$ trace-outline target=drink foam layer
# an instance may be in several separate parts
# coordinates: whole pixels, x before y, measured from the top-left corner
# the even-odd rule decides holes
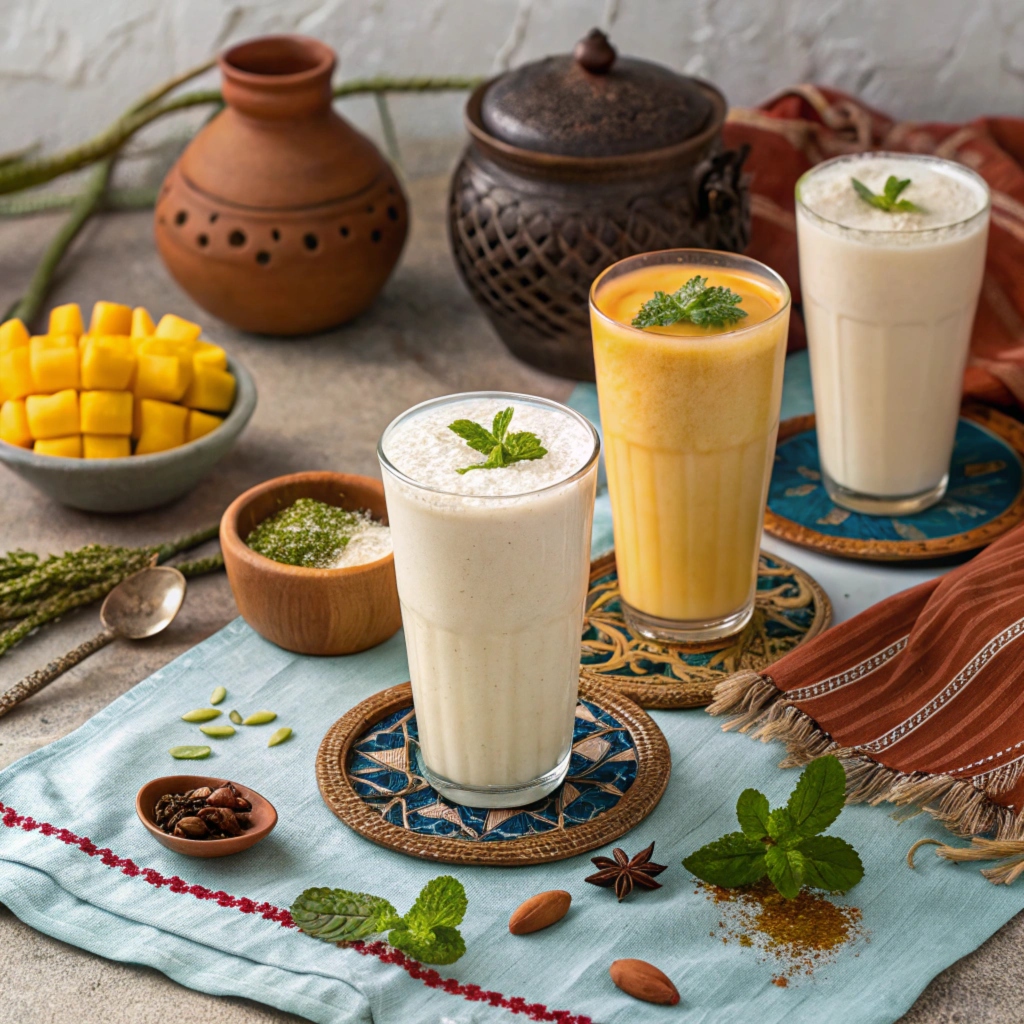
[[[453,494],[477,496],[511,496],[529,493],[553,485],[574,475],[586,465],[594,450],[594,439],[590,429],[571,412],[498,397],[494,398],[470,398],[428,408],[405,417],[384,437],[383,454],[398,471],[423,486]],[[480,469],[461,474],[456,470],[485,461],[487,456],[471,448],[448,426],[457,419],[469,419],[490,430],[495,414],[510,406],[515,410],[507,433],[533,432],[548,453],[541,459],[517,462],[497,469]]]
[[[866,154],[861,156],[840,159],[810,170],[798,183],[797,193],[800,203],[814,214],[842,228],[900,236],[899,244],[929,243],[937,240],[934,235],[919,236],[915,233],[955,227],[972,218],[987,206],[988,196],[985,186],[972,174],[947,161],[896,154]],[[912,182],[899,196],[920,207],[920,212],[885,211],[872,205],[857,194],[850,179],[856,178],[875,194],[881,195],[889,175]],[[890,244],[897,239],[891,238],[878,242]]]

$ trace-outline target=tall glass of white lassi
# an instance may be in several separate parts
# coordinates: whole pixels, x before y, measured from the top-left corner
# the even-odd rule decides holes
[[[446,799],[477,807],[519,807],[553,791],[566,776],[571,755],[599,449],[598,434],[586,419],[566,407],[541,398],[498,392],[478,392],[442,397],[411,408],[388,426],[378,446],[389,516],[424,776]]]
[[[989,218],[989,191],[983,179],[963,166],[931,156],[875,153],[840,157],[815,166],[796,185],[800,278],[810,357],[819,453],[824,484],[833,503],[853,511],[882,515],[907,515],[937,503],[945,493],[959,412],[963,373],[984,269]]]

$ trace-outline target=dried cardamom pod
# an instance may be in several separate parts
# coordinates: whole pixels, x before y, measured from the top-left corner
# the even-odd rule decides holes
[[[236,818],[235,813],[227,808],[206,806],[199,811],[199,816],[205,825],[215,827],[232,836],[242,835],[242,829]]]
[[[177,824],[172,833],[179,838],[200,839],[204,838],[209,835],[209,830],[206,824],[202,818],[195,816],[189,816],[181,819]]]
[[[232,710],[229,714],[229,718],[235,725],[239,725],[243,724],[243,718],[237,710]]]
[[[206,725],[200,727],[200,731],[208,736],[216,738],[226,738],[235,735],[236,731],[234,727],[229,725]]]
[[[226,688],[222,686],[216,687],[212,693],[209,701],[211,705],[219,705],[226,697],[227,693]]]
[[[205,759],[212,753],[210,746],[186,745],[171,748],[169,752],[174,759]]]
[[[276,719],[277,715],[274,711],[260,710],[246,717],[242,722],[247,726],[252,726],[266,724]]]
[[[282,727],[273,733],[268,742],[268,747],[273,747],[287,741],[292,734],[292,729],[288,727]]]
[[[180,717],[185,722],[196,723],[207,722],[220,716],[222,712],[214,708],[201,708],[190,711]]]

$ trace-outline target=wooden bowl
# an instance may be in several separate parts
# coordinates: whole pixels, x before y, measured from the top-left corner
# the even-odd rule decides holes
[[[142,824],[163,846],[178,853],[199,858],[214,858],[234,854],[252,847],[270,834],[277,822],[277,811],[266,798],[238,783],[224,778],[189,775],[177,775],[154,779],[141,788],[136,797],[136,811]],[[237,790],[252,806],[251,816],[252,827],[239,836],[217,839],[185,839],[168,834],[155,824],[154,813],[157,801],[167,793],[181,793],[203,786],[213,789],[222,785],[227,781],[231,781]]]
[[[383,484],[374,478],[329,472],[305,472],[272,479],[243,493],[228,508],[221,519],[220,538],[228,578],[241,615],[263,638],[296,653],[325,656],[351,654],[376,646],[394,635],[402,624],[393,556],[389,555],[370,563],[337,569],[313,569],[282,564],[258,554],[247,546],[243,539],[264,519],[303,498],[310,498],[351,511],[367,510],[378,520],[388,523]]]

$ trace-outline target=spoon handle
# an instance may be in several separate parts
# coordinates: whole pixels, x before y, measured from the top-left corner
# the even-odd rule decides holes
[[[18,704],[37,692],[76,665],[111,642],[117,636],[113,630],[105,629],[63,656],[55,659],[42,668],[28,675],[0,696],[0,717],[4,716]]]

